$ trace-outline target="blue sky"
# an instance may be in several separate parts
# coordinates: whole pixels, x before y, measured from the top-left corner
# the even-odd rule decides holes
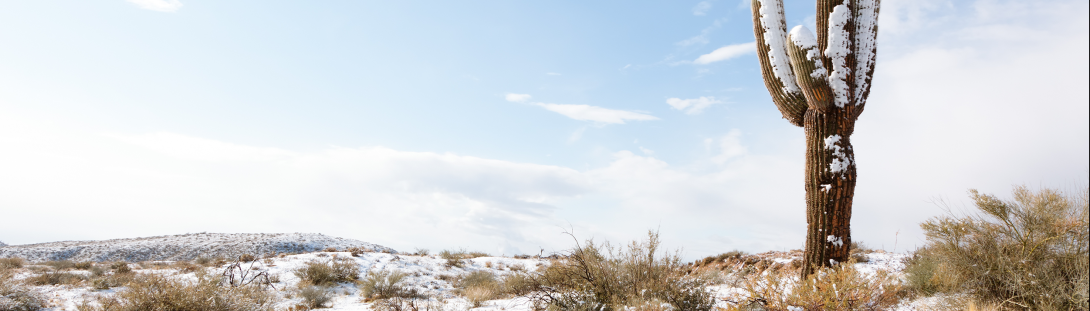
[[[752,251],[799,248],[803,242],[802,131],[781,119],[763,86],[754,52],[748,1],[549,2],[483,1],[456,4],[443,2],[114,0],[114,1],[0,1],[0,224],[0,240],[12,244],[204,232],[317,232],[383,244],[400,250],[466,248],[504,254],[559,250],[570,246],[566,228],[580,237],[626,241],[658,227],[668,245],[695,257],[737,249]],[[1090,144],[1087,4],[1082,1],[886,1],[881,10],[877,70],[871,98],[853,137],[860,170],[852,237],[875,247],[903,250],[922,243],[918,222],[943,212],[933,201],[942,199],[963,207],[968,188],[1005,195],[1013,184],[1074,188],[1087,183]],[[813,5],[807,1],[786,1],[788,25],[814,24]]]

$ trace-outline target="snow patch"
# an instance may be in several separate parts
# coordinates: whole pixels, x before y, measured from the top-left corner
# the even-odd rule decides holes
[[[843,4],[835,6],[828,18],[828,45],[824,52],[831,62],[831,73],[828,78],[828,82],[834,94],[834,104],[838,107],[843,108],[850,100],[848,74],[852,68],[848,68],[847,58],[852,51],[852,44],[849,34],[849,30],[845,28],[851,20],[851,12],[848,7],[849,0],[845,0]]]
[[[785,40],[786,34],[786,29],[782,4],[782,0],[758,0],[760,7],[759,12],[760,16],[759,20],[760,24],[764,31],[764,36],[765,44],[769,47],[768,56],[774,76],[784,85],[784,91],[787,93],[800,93],[801,89],[798,86],[787,55]]]

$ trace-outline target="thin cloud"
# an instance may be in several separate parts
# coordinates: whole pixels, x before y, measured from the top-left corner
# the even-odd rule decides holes
[[[685,111],[686,114],[692,115],[701,113],[706,108],[714,104],[722,103],[713,97],[700,97],[698,98],[690,99],[670,98],[666,101],[673,109]]]
[[[576,120],[596,122],[606,124],[625,124],[626,120],[642,121],[653,120],[658,120],[658,118],[651,115],[628,111],[609,109],[600,107],[584,105],[537,103],[536,105],[540,106],[546,109],[563,115]]]
[[[756,49],[755,42],[749,42],[747,43],[735,44],[722,47],[710,53],[702,55],[694,61],[694,63],[703,65],[738,57],[752,53],[755,53]]]
[[[562,75],[562,74],[554,72],[549,72],[545,74],[548,74],[546,75],[558,76]]]
[[[692,9],[693,16],[694,15],[698,16],[702,16],[706,15],[706,12],[712,8],[712,3],[709,1],[703,1],[699,3]]]
[[[181,8],[183,5],[180,1],[176,0],[126,0],[131,3],[135,4],[141,8],[149,10],[157,11],[162,12],[174,12]]]
[[[531,95],[527,94],[525,94],[509,93],[505,95],[505,99],[510,102],[519,102],[519,103],[527,101],[531,98]]]

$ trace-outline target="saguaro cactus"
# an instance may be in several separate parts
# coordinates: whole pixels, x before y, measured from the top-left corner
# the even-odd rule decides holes
[[[808,228],[805,248],[803,276],[811,274],[817,267],[834,265],[849,259],[850,235],[850,222],[856,177],[856,164],[850,139],[855,122],[865,106],[874,69],[879,0],[817,0],[817,39],[806,27],[796,26],[787,34],[782,0],[752,0],[754,30],[764,81],[776,106],[790,123],[804,128],[806,139],[806,154],[805,183]]]

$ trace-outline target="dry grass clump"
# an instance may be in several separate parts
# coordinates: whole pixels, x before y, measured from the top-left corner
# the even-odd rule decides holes
[[[1088,278],[1090,274],[1089,215],[1090,189],[1083,190],[1077,195],[1068,195],[1056,190],[1044,189],[1034,192],[1021,185],[1013,189],[1013,200],[1005,201],[970,189],[970,194],[979,213],[962,216],[950,215],[933,218],[921,224],[927,237],[928,244],[917,252],[906,268],[909,280],[913,288],[924,295],[938,292],[967,293],[982,303],[998,305],[1005,308],[1036,310],[1088,310]]]
[[[764,309],[776,311],[860,310],[888,310],[893,308],[904,298],[908,296],[908,291],[895,276],[880,269],[870,276],[855,269],[852,261],[833,268],[822,269],[804,279],[800,279],[798,268],[774,270],[749,275],[742,282],[749,299],[742,301],[735,301],[736,305],[727,310],[744,310],[754,303],[761,303]]]
[[[199,273],[197,281],[179,280],[156,274],[143,274],[135,277],[125,290],[119,291],[115,296],[99,298],[95,303],[86,302],[78,306],[79,311],[135,311],[158,310],[189,310],[246,311],[273,310],[274,296],[257,286],[233,287],[220,286],[221,282],[218,278]]]
[[[0,311],[35,311],[43,309],[47,306],[47,300],[44,295],[34,290],[21,285],[12,280],[11,274],[0,269]]]
[[[660,243],[656,232],[650,231],[646,242],[632,242],[625,250],[607,243],[597,244],[590,240],[570,251],[566,259],[558,261],[535,276],[531,299],[551,310],[623,310],[638,307],[642,308],[662,302],[677,310],[711,310],[714,303],[712,295],[705,289],[706,280],[685,274],[687,267],[676,253],[659,255]]]
[[[0,270],[15,269],[21,268],[27,263],[23,258],[15,257],[9,258],[0,258]]]
[[[328,286],[343,282],[353,282],[359,278],[359,268],[355,261],[349,258],[340,259],[335,258],[325,261],[319,261],[317,260],[306,263],[304,266],[293,271],[293,274],[300,278],[303,285],[309,285]]]

